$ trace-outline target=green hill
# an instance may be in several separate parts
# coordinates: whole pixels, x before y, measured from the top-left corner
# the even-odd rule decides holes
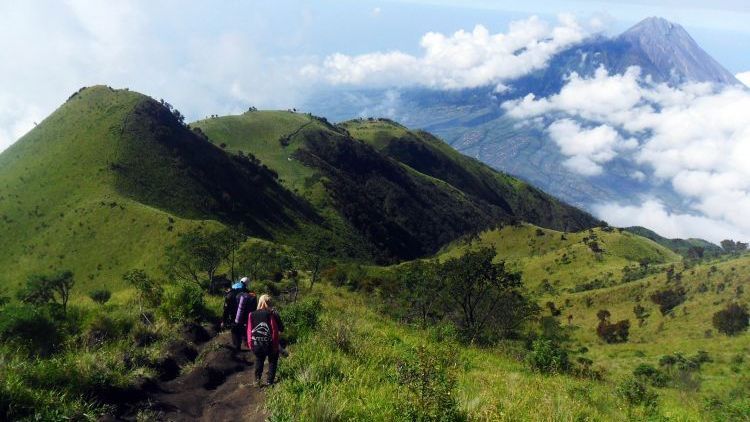
[[[504,260],[512,269],[522,272],[527,286],[544,294],[592,290],[628,282],[634,277],[643,276],[667,264],[679,263],[680,256],[668,249],[646,238],[624,231],[600,228],[572,233],[565,233],[525,224],[520,224],[481,233],[476,238],[464,239],[448,246],[439,254],[440,260],[464,254],[467,249],[491,245],[497,252],[497,260]]]
[[[62,106],[0,156],[0,238],[6,240],[0,258],[0,285],[15,289],[29,274],[66,268],[74,270],[81,290],[100,285],[117,286],[123,272],[133,266],[158,270],[164,246],[174,241],[179,233],[195,225],[244,224],[252,236],[279,238],[319,219],[308,205],[275,182],[274,174],[252,159],[227,154],[181,124],[169,109],[153,99],[137,93],[99,86],[80,90]]]
[[[658,234],[651,230],[638,226],[624,228],[625,230],[652,240],[670,249],[683,256],[687,256],[697,250],[704,256],[709,257],[714,257],[724,253],[723,249],[719,246],[705,240],[692,238],[688,239],[672,239],[666,238]]]
[[[562,202],[518,179],[497,171],[482,163],[458,152],[446,143],[426,131],[411,131],[397,123],[387,119],[360,119],[345,122],[341,124],[353,137],[367,142],[386,155],[422,173],[442,180],[478,199],[499,207],[520,220],[551,229],[567,231],[575,231],[594,226],[598,223],[589,215],[576,208]]]
[[[379,121],[392,130],[379,134],[377,142],[360,130],[364,126],[351,123],[335,126],[312,116],[281,111],[275,112],[250,111],[242,115],[207,119],[193,124],[215,142],[234,152],[251,153],[278,173],[283,184],[307,199],[340,227],[348,227],[365,238],[380,252],[377,257],[380,262],[414,258],[434,253],[443,245],[464,234],[492,227],[500,222],[526,220],[545,226],[576,230],[593,226],[600,223],[588,214],[563,204],[517,180],[493,171],[477,162],[452,151],[450,147],[428,134],[410,132],[395,123]],[[390,153],[382,146],[390,142],[397,143],[406,133],[414,146],[429,152],[440,164],[432,167],[400,155]]]

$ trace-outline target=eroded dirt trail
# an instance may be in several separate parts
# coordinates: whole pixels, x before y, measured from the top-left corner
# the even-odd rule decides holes
[[[230,347],[230,337],[228,332],[223,332],[200,347],[200,353],[195,362],[182,370],[182,374],[172,380],[159,383],[149,398],[150,408],[159,420],[168,421],[265,421],[267,416],[264,411],[265,391],[253,385],[254,354],[246,350],[236,353]]]

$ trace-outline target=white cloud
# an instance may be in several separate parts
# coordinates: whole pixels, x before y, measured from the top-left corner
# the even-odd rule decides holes
[[[379,7],[374,7],[372,10],[372,15],[375,17],[379,17],[382,12],[381,8]]]
[[[622,227],[641,226],[653,229],[659,234],[668,238],[701,238],[716,243],[726,239],[750,239],[750,230],[740,230],[735,226],[720,219],[714,219],[698,214],[685,214],[669,212],[663,204],[656,200],[648,200],[637,206],[626,206],[615,204],[601,204],[594,207],[595,214],[607,220],[610,224]]]
[[[588,33],[571,15],[559,15],[557,26],[551,26],[537,17],[511,23],[507,33],[491,34],[484,26],[478,25],[470,32],[461,30],[447,36],[441,33],[429,32],[422,37],[420,45],[424,51],[423,55],[416,56],[398,51],[368,53],[354,56],[338,53],[326,57],[322,64],[306,66],[302,70],[303,76],[320,79],[333,84],[396,86],[420,85],[445,89],[469,88],[499,83],[503,80],[518,77],[545,66],[550,57],[562,49],[583,40]]]
[[[736,74],[735,77],[741,82],[747,86],[750,87],[750,71],[745,71],[747,72],[741,72]]]
[[[242,21],[216,27],[195,20],[214,10],[214,5],[191,4],[176,9],[172,3],[157,4],[143,0],[108,3],[86,0],[71,0],[63,2],[0,2],[0,49],[8,59],[0,60],[0,153],[64,102],[68,96],[83,86],[107,84],[117,88],[126,87],[159,98],[165,98],[192,120],[211,114],[226,114],[245,110],[250,104],[285,108],[293,104],[305,82],[298,79],[296,70],[309,61],[306,57],[269,59],[261,54],[259,42],[262,20],[253,14],[255,6],[236,5],[234,12],[243,16]],[[193,25],[202,25],[198,31]]]
[[[509,115],[522,119],[536,119],[541,117],[547,121],[549,135],[560,147],[563,154],[571,158],[565,164],[582,174],[595,175],[602,171],[601,164],[619,156],[649,170],[655,176],[654,185],[665,180],[693,211],[695,215],[671,214],[652,204],[643,210],[659,218],[645,226],[661,230],[659,221],[696,225],[712,235],[733,231],[737,236],[750,234],[750,148],[750,91],[738,86],[716,86],[692,83],[677,87],[654,83],[641,77],[638,68],[632,68],[622,75],[610,75],[601,68],[589,79],[573,74],[559,93],[546,98],[527,97],[507,102],[503,106]],[[633,209],[611,205],[600,208],[602,217],[611,221],[631,219],[630,225],[645,218]],[[631,140],[624,142],[618,141],[616,133],[641,138],[640,144]],[[592,129],[581,131],[577,121],[601,130],[595,137]],[[637,181],[646,177],[640,169],[633,174]],[[616,148],[612,145],[629,146]]]
[[[617,155],[616,150],[623,149],[630,149],[638,145],[636,140],[624,140],[615,129],[608,125],[600,125],[589,129],[583,128],[575,121],[570,119],[562,119],[554,122],[548,127],[547,131],[552,139],[558,144],[562,153],[569,158],[564,162],[565,166],[580,174],[591,176],[601,174],[602,170],[601,164],[605,163],[611,160]]]

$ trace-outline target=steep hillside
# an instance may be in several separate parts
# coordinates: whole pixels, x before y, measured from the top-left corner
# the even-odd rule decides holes
[[[463,234],[483,229],[502,221],[527,220],[549,227],[575,230],[596,225],[598,221],[587,214],[565,205],[517,180],[494,171],[453,151],[439,140],[426,133],[411,132],[393,122],[350,122],[336,127],[316,117],[288,112],[267,112],[251,111],[242,115],[207,119],[195,123],[210,139],[232,151],[254,154],[275,171],[285,185],[308,199],[332,219],[341,219],[385,254],[379,258],[388,260],[418,257],[435,252],[439,247]],[[369,132],[379,127],[384,128],[375,134]]]
[[[182,125],[167,108],[150,98],[137,93],[98,86],[82,90],[0,156],[0,238],[6,239],[0,259],[0,286],[13,288],[23,282],[28,274],[67,268],[75,272],[80,290],[102,284],[117,285],[124,270],[138,266],[157,271],[165,244],[173,242],[179,233],[194,225],[243,224],[251,235],[270,238],[281,236],[317,218],[307,205],[276,182],[272,173],[251,159],[228,155]]]
[[[385,119],[369,120],[361,119],[344,122],[342,126],[348,130],[355,138],[365,140],[386,155],[422,173],[444,181],[470,195],[501,208],[518,219],[551,229],[576,231],[599,223],[589,215],[556,199],[520,180],[499,172],[476,160],[461,154],[433,135],[424,131],[411,131],[392,121]]]

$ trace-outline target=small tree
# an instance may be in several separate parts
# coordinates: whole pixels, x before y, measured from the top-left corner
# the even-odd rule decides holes
[[[597,335],[603,340],[608,343],[620,343],[628,341],[630,324],[629,320],[622,320],[615,323],[610,323],[609,319],[611,315],[609,311],[605,310],[600,310],[597,314],[597,318],[599,319],[599,323],[597,327]]]
[[[100,305],[102,305],[109,301],[111,297],[111,291],[104,289],[97,289],[99,290],[94,290],[89,293],[89,296],[92,300]]]
[[[676,307],[684,302],[686,298],[686,292],[684,288],[680,286],[680,287],[666,289],[659,291],[653,293],[650,298],[655,304],[659,305],[659,308],[662,315],[665,315],[669,313]]]
[[[538,313],[538,307],[521,293],[521,281],[520,274],[507,271],[503,262],[494,263],[495,252],[494,248],[483,248],[476,251],[471,251],[460,257],[447,260],[440,268],[440,276],[445,286],[443,295],[455,304],[447,308],[448,313],[455,319],[459,328],[464,331],[469,341],[486,340],[499,336],[508,336],[530,318]]]
[[[715,313],[712,318],[713,326],[719,331],[729,336],[732,336],[747,330],[749,323],[749,316],[747,308],[736,303],[730,303],[726,308]]]
[[[640,304],[636,304],[633,309],[634,314],[636,317],[639,323],[639,327],[641,327],[645,324],[645,320],[650,316],[650,312],[644,307]]]
[[[199,287],[214,291],[214,276],[225,257],[223,243],[223,235],[220,231],[212,233],[202,228],[196,228],[183,234],[175,244],[167,247],[166,252],[167,261],[166,272],[171,279],[182,280],[195,283]],[[203,281],[207,279],[208,285]]]
[[[146,321],[150,323],[149,319],[145,312],[145,307],[154,308],[160,305],[163,292],[161,285],[150,277],[144,270],[138,269],[133,269],[123,275],[123,280],[136,289],[136,299],[139,307],[139,311]]]
[[[26,303],[38,305],[43,305],[53,303],[62,307],[63,313],[67,313],[67,305],[72,288],[75,282],[72,271],[62,271],[50,276],[44,275],[34,275],[28,278],[26,287],[19,294],[19,299]]]
[[[271,279],[277,274],[282,274],[291,269],[292,266],[290,257],[284,250],[276,245],[265,242],[254,242],[240,249],[238,253],[238,266],[242,272],[248,276],[252,280],[258,280],[266,278]]]
[[[238,252],[243,242],[248,238],[243,234],[244,229],[241,224],[238,228],[228,227],[220,231],[216,235],[216,245],[219,248],[224,259],[229,264],[231,280],[237,280],[236,268]]]
[[[405,265],[400,272],[400,282],[405,292],[403,300],[405,301],[404,306],[409,317],[415,316],[421,328],[425,329],[429,323],[434,321],[440,316],[441,308],[436,302],[440,296],[443,287],[441,281],[437,276],[438,267],[436,263],[427,261],[416,261]]]

